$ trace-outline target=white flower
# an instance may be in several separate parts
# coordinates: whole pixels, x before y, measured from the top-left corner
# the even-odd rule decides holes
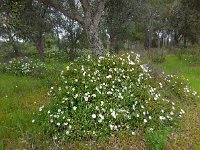
[[[92,97],[96,97],[96,94],[92,94]]]
[[[114,110],[111,114],[112,116],[112,117],[116,119],[116,114]]]
[[[75,94],[74,98],[76,99],[78,96],[78,94]]]
[[[103,121],[104,117],[102,114],[99,114],[99,116]]]
[[[112,131],[114,126],[112,124],[111,123],[109,126]]]
[[[95,119],[96,118],[96,114],[92,114],[92,118]]]
[[[66,135],[69,135],[69,131],[66,131]]]
[[[153,131],[153,128],[150,128],[150,131]]]
[[[60,123],[59,122],[55,125],[60,126]]]
[[[108,91],[107,94],[110,95],[113,93],[110,91]]]
[[[109,75],[105,77],[108,79],[112,78],[112,75]]]
[[[73,110],[76,111],[77,107],[75,106],[74,105]]]
[[[101,119],[99,119],[98,122],[100,123],[104,120]]]
[[[147,123],[147,121],[148,120],[144,119],[144,123]]]
[[[163,116],[159,116],[160,121],[161,120],[165,120],[166,118]]]
[[[185,112],[182,108],[181,110],[182,114],[185,114]]]
[[[150,121],[152,118],[150,115],[149,117]]]
[[[73,128],[71,127],[73,126],[69,125],[69,129]]]
[[[34,121],[36,120],[32,120],[32,123],[36,122]]]
[[[66,69],[69,70],[69,66],[67,66]]]
[[[40,113],[44,107],[45,106],[41,106],[39,109]]]
[[[133,131],[132,130],[132,135],[136,135],[137,134]]]
[[[87,102],[89,98],[85,96],[84,98],[86,102]]]
[[[170,112],[170,115],[174,115],[174,113],[172,112]]]
[[[53,123],[53,119],[51,119],[50,122]]]

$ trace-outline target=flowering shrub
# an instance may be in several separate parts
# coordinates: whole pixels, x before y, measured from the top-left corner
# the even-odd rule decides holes
[[[31,59],[27,57],[23,57],[25,58],[14,58],[8,62],[9,63],[3,65],[3,70],[8,73],[12,73],[16,75],[22,75],[27,76],[25,75],[30,75],[38,77],[42,77],[44,76],[47,69],[46,70],[46,65],[38,60]]]
[[[152,132],[160,127],[166,126],[170,127],[176,124],[179,118],[183,116],[185,112],[179,106],[177,102],[175,104],[174,99],[168,99],[169,97],[164,91],[171,86],[174,86],[168,83],[176,83],[174,76],[162,76],[156,80],[153,76],[151,70],[145,65],[140,62],[140,56],[136,54],[132,53],[120,56],[108,56],[95,59],[88,56],[87,60],[80,59],[66,67],[66,69],[62,71],[56,85],[50,89],[49,93],[52,97],[52,100],[49,106],[39,108],[39,114],[37,119],[31,121],[39,124],[44,128],[45,132],[52,136],[55,140],[86,139],[94,139],[115,134],[121,131],[126,131],[134,136],[136,130]]]

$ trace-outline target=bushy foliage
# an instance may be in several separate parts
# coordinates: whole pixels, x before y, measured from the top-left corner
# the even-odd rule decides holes
[[[147,54],[149,59],[154,63],[161,63],[165,62],[166,58],[166,54],[162,51],[164,50],[158,49],[150,49],[148,53]]]
[[[7,73],[12,73],[12,74],[25,76],[29,75],[37,77],[44,77],[47,69],[46,65],[42,62],[36,59],[31,59],[27,57],[23,57],[25,58],[15,58],[11,59],[8,63],[3,64],[3,70]]]
[[[47,51],[45,55],[46,55],[46,57],[47,61],[58,62],[65,62],[69,60],[69,59],[66,52],[60,50],[55,49]]]
[[[56,140],[89,139],[96,139],[98,138],[116,134],[122,131],[128,132],[131,135],[135,135],[135,131],[138,130],[152,132],[156,131],[159,127],[173,127],[185,112],[180,108],[178,103],[167,94],[165,90],[173,86],[177,86],[179,82],[178,78],[163,75],[156,79],[150,69],[144,64],[140,63],[140,55],[132,53],[119,56],[110,56],[95,58],[88,57],[86,60],[80,59],[66,67],[61,73],[57,83],[50,90],[48,94],[52,96],[52,100],[48,106],[43,106],[39,108],[39,113],[36,119],[32,120],[32,122],[43,127],[44,131]],[[185,95],[185,91],[181,87],[177,87],[182,93],[180,94]]]

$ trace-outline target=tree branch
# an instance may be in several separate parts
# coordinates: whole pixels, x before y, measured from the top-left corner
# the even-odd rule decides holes
[[[79,12],[74,12],[72,7],[72,11],[68,10],[65,9],[61,3],[59,3],[55,0],[37,0],[40,2],[46,5],[50,6],[59,11],[65,15],[67,17],[80,23],[83,24],[83,18],[77,13]],[[70,0],[70,2],[73,2],[73,0]]]
[[[84,13],[87,13],[88,11],[91,12],[91,8],[88,0],[80,0]]]
[[[105,5],[105,4],[107,0],[99,0],[99,4],[96,12],[94,17],[94,21],[95,25],[98,25],[100,21],[101,17],[103,14],[104,9]]]

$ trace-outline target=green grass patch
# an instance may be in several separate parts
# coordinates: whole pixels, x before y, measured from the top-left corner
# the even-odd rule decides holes
[[[168,145],[167,149],[199,149],[200,147],[200,121],[199,117],[200,107],[200,101],[198,100],[194,102],[196,103],[190,102],[181,104],[186,112],[186,114],[183,119],[178,129],[168,140]],[[182,75],[188,79],[189,80],[189,84],[192,89],[197,91],[199,95],[200,93],[200,66],[196,64],[193,65],[188,63],[187,58],[187,56],[183,57],[186,59],[180,59],[176,56],[167,56],[166,58],[166,62],[162,63],[164,64],[159,64],[158,67],[162,69],[166,72],[170,74],[177,74]],[[190,57],[189,55],[188,58]]]
[[[190,86],[192,88],[200,93],[200,66],[194,65],[195,66],[188,65],[188,63],[183,60],[180,60],[178,57],[174,56],[167,56],[166,58],[166,62],[163,63],[158,65],[161,69],[170,74],[175,74],[182,75],[189,80]]]
[[[36,80],[31,78],[25,77],[20,77],[5,75],[0,74],[0,129],[0,145],[5,145],[6,146],[8,145],[19,144],[19,140],[25,136],[25,135],[29,130],[32,125],[31,120],[32,120],[32,116],[33,114],[40,105],[43,104],[47,103],[47,99],[45,96],[47,92],[47,87],[43,86],[43,82],[40,80]]]

